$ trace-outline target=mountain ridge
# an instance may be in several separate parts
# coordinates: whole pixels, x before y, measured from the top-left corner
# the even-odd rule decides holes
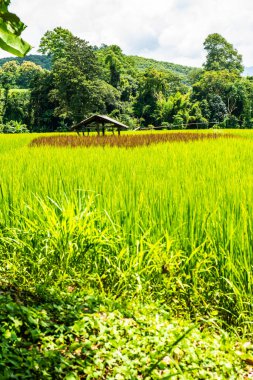
[[[151,58],[142,57],[134,55],[130,55],[129,58],[131,58],[139,71],[143,71],[149,68],[153,67],[158,70],[165,71],[170,71],[175,73],[183,77],[188,77],[188,75],[195,71],[200,69],[199,67],[195,67],[189,66],[173,63],[166,61],[161,61]],[[20,63],[27,61],[32,62],[40,66],[44,69],[51,70],[51,58],[45,55],[35,54],[31,54],[23,58],[17,57],[10,57],[0,58],[0,68],[4,63],[15,60]],[[245,67],[243,74],[243,76],[253,76],[253,66]]]

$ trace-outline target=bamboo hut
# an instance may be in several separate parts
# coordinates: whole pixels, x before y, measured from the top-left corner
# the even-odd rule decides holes
[[[107,130],[111,130],[114,135],[115,130],[116,132],[117,130],[119,136],[121,131],[124,131],[129,129],[129,127],[124,124],[119,122],[116,120],[104,115],[94,115],[90,117],[73,126],[71,129],[72,131],[76,131],[79,135],[81,131],[81,133],[85,134],[86,131],[89,136],[89,132],[96,131],[99,136],[100,132],[104,137],[106,129]]]

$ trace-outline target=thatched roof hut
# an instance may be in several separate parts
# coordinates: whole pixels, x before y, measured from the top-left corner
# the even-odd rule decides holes
[[[79,135],[79,132],[88,132],[88,134],[92,131],[97,131],[98,135],[99,135],[101,131],[104,136],[106,128],[107,129],[111,129],[114,134],[114,130],[117,130],[119,135],[120,135],[120,131],[128,130],[130,128],[129,127],[122,123],[116,120],[104,115],[94,115],[90,117],[73,126],[70,130],[76,131]]]

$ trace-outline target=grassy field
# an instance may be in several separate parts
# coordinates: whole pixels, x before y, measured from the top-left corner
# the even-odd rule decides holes
[[[253,323],[253,132],[249,131],[228,131],[242,138],[205,139],[198,141],[163,143],[131,149],[104,146],[84,148],[42,146],[30,147],[30,142],[36,135],[0,136],[0,278],[1,284],[0,301],[4,306],[1,313],[3,346],[0,350],[0,379],[16,378],[117,379],[237,379],[250,378]]]

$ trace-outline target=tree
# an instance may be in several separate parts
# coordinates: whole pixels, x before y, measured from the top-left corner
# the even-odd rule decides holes
[[[49,56],[52,60],[54,63],[57,59],[64,58],[65,53],[68,48],[71,44],[73,37],[74,37],[72,33],[68,30],[60,27],[56,27],[55,29],[51,31],[47,31],[41,39],[40,44],[39,51],[43,54]]]
[[[20,72],[20,66],[15,60],[4,63],[3,65],[0,69],[0,87],[4,88],[6,90],[16,87],[19,78]]]
[[[0,120],[2,123],[6,112],[7,103],[8,101],[8,97],[10,89],[16,87],[16,83],[18,79],[19,73],[19,65],[15,62],[17,61],[9,61],[4,64],[0,70],[0,88],[2,88],[1,101],[2,105],[1,107]]]
[[[238,125],[249,128],[252,124],[251,115],[251,111],[253,108],[253,83],[247,78],[240,77],[237,73],[226,70],[222,70],[220,71],[207,71],[203,73],[199,81],[193,85],[192,97],[192,101],[199,101],[203,114],[209,121],[216,122],[220,122],[225,119],[229,121],[222,125],[229,127],[231,119],[234,127],[236,119]]]
[[[118,94],[117,90],[103,80],[97,57],[93,49],[88,42],[73,35],[70,31],[58,27],[52,31],[48,31],[41,40],[40,51],[49,55],[52,59],[52,68],[53,88],[50,92],[50,99],[57,105],[54,114],[68,124],[78,122],[91,113],[98,111],[108,113],[107,106],[111,111],[113,104],[117,102]]]
[[[50,96],[50,92],[54,90],[53,79],[53,73],[43,69],[40,73],[39,70],[36,75],[32,80],[30,84],[31,93],[30,100],[31,115],[30,122],[32,130],[41,132],[44,131],[54,131],[59,125],[59,119],[54,115],[55,109],[58,105]]]
[[[207,98],[209,109],[209,121],[213,123],[218,123],[223,121],[225,117],[228,113],[225,103],[219,95],[212,93],[214,94],[210,94]]]
[[[158,100],[157,107],[158,111],[157,114],[157,118],[161,124],[173,124],[177,128],[181,127],[182,128],[196,128],[196,123],[200,123],[205,126],[207,124],[207,120],[202,116],[202,114],[199,102],[191,102],[190,91],[186,94],[182,94],[178,91],[176,94],[172,95],[167,99],[163,97]]]
[[[30,51],[31,47],[28,43],[21,39],[20,36],[23,31],[26,27],[15,14],[9,12],[8,7],[10,3],[10,0],[1,0],[0,5],[0,48],[8,52],[17,56],[23,57]]]
[[[208,35],[208,36],[204,42],[204,48],[207,52],[206,62],[204,65],[204,69],[208,71],[213,70],[217,71],[220,70],[227,70],[230,72],[235,72],[239,74],[243,72],[244,68],[242,64],[242,57],[234,47],[223,37],[218,33]]]
[[[230,114],[234,113],[237,108],[238,104],[238,97],[236,93],[235,88],[240,80],[240,77],[234,72],[230,72],[227,70],[223,70],[219,71],[207,71],[203,73],[199,81],[193,85],[192,100],[200,102],[201,108],[203,104],[202,110],[204,117],[208,118],[212,122],[218,122],[222,121],[226,114]],[[215,113],[217,112],[217,118]]]
[[[30,109],[30,92],[29,90],[19,89],[13,89],[9,91],[8,96],[6,108],[4,118],[4,123],[5,123],[12,120],[28,125],[30,121],[30,117],[29,113]]]
[[[19,77],[17,83],[20,88],[26,89],[30,88],[31,83],[38,73],[42,73],[43,69],[39,66],[32,62],[26,61],[25,61],[20,65],[19,72]]]
[[[122,93],[124,97],[128,97],[128,101],[131,93],[131,86],[133,91],[136,87],[136,71],[134,63],[131,58],[124,55],[120,47],[116,45],[112,45],[108,46],[104,46],[96,51],[99,63],[103,67],[104,79],[110,84],[116,88]]]
[[[143,120],[146,125],[150,124],[157,125],[161,122],[159,115],[160,111],[159,107],[158,102],[161,102],[171,95],[176,93],[180,91],[185,92],[186,87],[181,83],[181,79],[175,74],[166,72],[158,71],[153,68],[149,68],[140,76],[138,93],[135,100],[134,105],[134,109],[135,115],[139,118]]]

